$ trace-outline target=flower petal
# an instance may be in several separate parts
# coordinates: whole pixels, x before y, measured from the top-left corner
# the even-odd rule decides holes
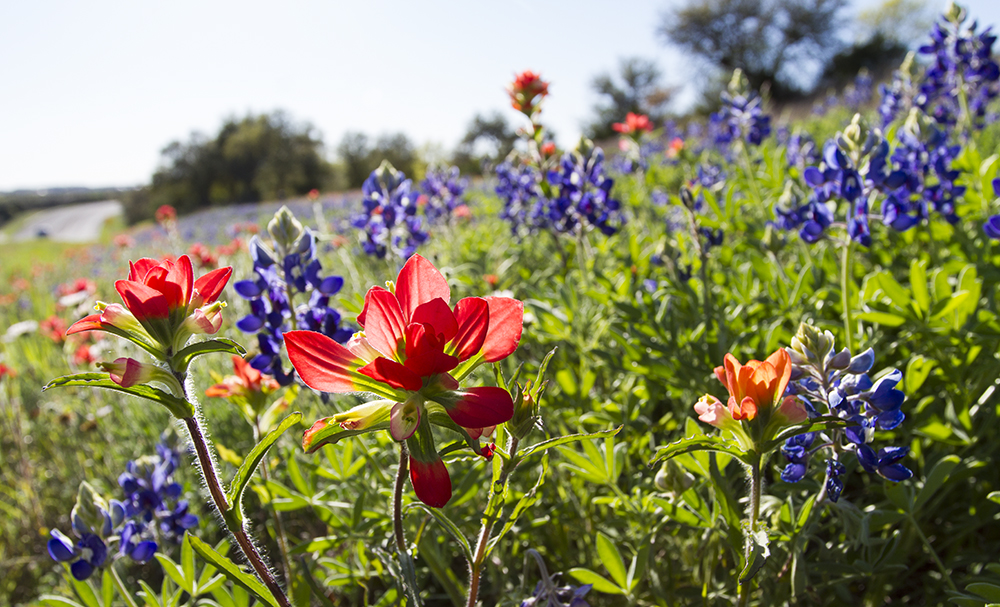
[[[422,386],[422,381],[419,375],[397,362],[380,356],[372,362],[358,369],[358,373],[395,388],[413,391],[419,390]]]
[[[168,299],[160,292],[140,282],[120,280],[114,284],[128,309],[140,322],[147,319],[165,319],[169,317]]]
[[[100,323],[101,313],[90,315],[76,322],[67,329],[66,335],[87,331],[100,330],[104,330],[101,321]]]
[[[366,294],[364,306],[362,312],[358,315],[357,320],[358,324],[362,327],[365,327],[366,320],[371,298],[374,293],[387,290],[378,286],[372,286]]]
[[[192,297],[191,301],[195,308],[215,302],[228,282],[232,274],[232,267],[224,267],[212,271],[202,276],[194,282],[193,288],[195,293]]]
[[[129,273],[128,280],[140,282],[144,282],[145,277],[149,270],[160,265],[160,261],[149,258],[142,258],[134,262],[129,261]]]
[[[418,323],[430,325],[436,334],[443,335],[444,343],[453,339],[458,331],[458,323],[455,315],[446,301],[441,298],[435,298],[418,306],[409,320],[409,324]]]
[[[475,387],[458,394],[462,397],[454,402],[442,403],[450,417],[460,426],[470,428],[482,428],[496,425],[509,421],[513,415],[513,402],[509,393],[504,389],[497,387]]]
[[[458,328],[450,347],[459,360],[466,360],[482,350],[490,327],[490,314],[488,302],[484,299],[475,297],[461,299],[455,306],[455,314],[458,324]]]
[[[335,392],[342,393],[355,391],[352,376],[362,361],[343,346],[325,335],[310,331],[290,331],[284,334],[284,340],[289,359],[303,381],[310,387],[323,392]]]
[[[420,305],[436,298],[442,298],[446,303],[450,303],[450,289],[446,280],[433,264],[418,254],[414,254],[406,263],[399,273],[395,286],[395,295],[407,325],[412,321],[413,314]]]
[[[383,290],[374,292],[370,290],[366,316],[365,335],[369,343],[385,357],[399,360],[403,351],[406,324],[397,299],[390,292]]]
[[[514,352],[520,339],[523,328],[523,302],[512,298],[500,297],[487,297],[486,300],[489,307],[489,328],[483,346],[482,352],[486,362],[495,362],[504,358]]]
[[[411,483],[418,498],[427,505],[437,508],[443,508],[450,499],[452,494],[452,486],[450,477],[443,461],[439,456],[436,460],[429,462],[422,462],[411,456],[409,461]]]

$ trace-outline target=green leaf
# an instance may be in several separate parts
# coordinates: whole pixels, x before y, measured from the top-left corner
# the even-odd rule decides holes
[[[987,496],[987,500],[988,499],[996,503],[1000,504],[1000,491],[992,491],[994,492],[990,492]]]
[[[534,444],[520,452],[519,455],[522,459],[551,448],[583,440],[593,439],[616,435],[624,426],[618,426],[618,428],[590,433],[568,435],[550,439]]]
[[[883,312],[873,311],[862,312],[856,315],[857,319],[890,327],[898,327],[905,323],[906,319],[897,315]]]
[[[585,568],[572,568],[567,571],[568,574],[583,584],[591,584],[596,591],[609,594],[625,595],[626,591],[597,573]]]
[[[72,586],[80,599],[86,607],[101,607],[96,594],[92,586],[86,581],[80,581],[68,574],[64,574],[64,579],[68,581]],[[64,564],[66,571],[69,572],[69,566]]]
[[[219,338],[195,343],[183,349],[175,354],[171,360],[171,367],[181,372],[186,372],[190,363],[194,358],[205,354],[214,353],[227,353],[239,356],[246,356],[246,350],[239,344],[232,340],[224,338]]]
[[[167,555],[158,551],[154,556],[160,564],[165,574],[169,576],[178,586],[182,588],[190,594],[194,593],[194,578],[190,579],[186,577],[182,566],[176,563]]]
[[[920,388],[926,380],[930,373],[937,365],[937,361],[925,357],[921,355],[914,355],[907,364],[904,376],[904,381],[905,391],[909,394],[915,394]]]
[[[454,522],[445,515],[443,511],[437,508],[432,508],[420,502],[413,502],[406,507],[406,510],[417,508],[423,510],[435,518],[435,519],[459,544],[466,561],[471,565],[474,559],[471,548],[467,539],[462,533]]]
[[[699,451],[714,451],[726,453],[745,461],[747,454],[735,441],[712,435],[702,435],[686,437],[662,447],[658,448],[654,457],[647,465],[652,466],[662,461],[684,453],[689,453]]]
[[[547,453],[543,454],[541,463],[542,469],[538,479],[533,487],[526,493],[521,498],[517,503],[499,533],[488,541],[486,555],[488,557],[494,546],[501,541],[504,536],[512,529],[521,515],[539,499],[539,489],[543,485],[549,465],[549,457]]]
[[[769,541],[767,529],[759,528],[751,533],[749,529],[749,523],[745,522],[744,535],[750,544],[744,568],[739,577],[739,583],[742,584],[752,579],[763,566],[769,556]]]
[[[299,412],[294,412],[285,418],[274,430],[269,433],[258,443],[254,447],[244,460],[231,482],[227,497],[232,507],[231,511],[238,521],[243,520],[242,505],[243,493],[255,470],[269,449],[280,437],[285,431],[299,422],[303,415]]]
[[[970,291],[957,291],[948,298],[939,302],[934,306],[930,320],[935,320],[944,316],[954,311],[965,302],[970,295]]]
[[[952,471],[961,463],[961,459],[955,455],[951,454],[944,457],[936,463],[932,469],[928,472],[924,485],[918,493],[914,501],[913,508],[914,513],[932,497],[938,490],[948,479]]]
[[[913,303],[918,312],[921,316],[925,315],[930,309],[930,295],[927,286],[927,274],[926,269],[927,261],[911,260],[910,271],[910,286],[914,300]]]
[[[598,532],[596,539],[596,544],[597,552],[603,564],[617,585],[622,588],[627,588],[627,573],[620,553],[611,539],[602,532]]]
[[[193,417],[195,412],[194,405],[181,398],[154,387],[145,385],[137,385],[125,388],[112,381],[109,374],[92,372],[93,373],[82,373],[64,376],[52,380],[42,388],[42,392],[55,387],[93,387],[114,390],[156,402],[167,408],[173,416],[179,419]]]
[[[979,582],[966,585],[966,590],[984,598],[990,602],[1000,602],[1000,586],[984,582]]]
[[[55,595],[46,595],[48,594],[39,596],[39,602],[50,607],[84,607],[71,599]]]
[[[909,293],[902,286],[889,272],[883,271],[878,274],[878,282],[880,287],[887,297],[897,306],[904,309],[908,307],[911,301]]]
[[[112,607],[112,603],[115,595],[114,581],[113,581],[110,570],[104,569],[102,576],[102,599],[104,607]]]
[[[277,601],[257,578],[246,572],[226,557],[218,553],[208,544],[193,535],[189,535],[191,546],[201,557],[215,567],[231,581],[254,594],[264,602],[274,607],[281,607]]]

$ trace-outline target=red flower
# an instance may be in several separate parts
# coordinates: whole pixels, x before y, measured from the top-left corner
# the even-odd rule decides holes
[[[482,434],[482,429],[506,422],[514,415],[511,394],[499,387],[461,388],[459,382],[479,364],[501,360],[515,351],[522,332],[523,304],[515,299],[499,297],[462,299],[451,308],[449,283],[429,261],[416,254],[402,268],[393,291],[373,286],[368,292],[358,322],[364,329],[343,346],[318,332],[292,331],[283,334],[289,358],[304,383],[323,392],[373,392],[389,400],[365,404],[346,413],[319,421],[304,436],[303,447],[311,451],[323,444],[337,427],[369,430],[388,429],[396,441],[406,440],[411,452],[411,478],[418,496],[429,505],[440,506],[450,497],[450,481],[433,444],[430,422],[462,431],[470,442]],[[443,410],[449,421],[436,418],[433,413]]]
[[[175,208],[169,205],[162,205],[155,211],[155,218],[158,223],[162,224],[176,220],[177,214]]]
[[[796,423],[806,418],[805,409],[795,397],[784,397],[784,393],[789,381],[791,372],[791,360],[785,349],[780,348],[764,361],[751,360],[743,366],[731,353],[725,356],[724,365],[716,368],[715,373],[718,378],[727,388],[730,394],[727,407],[733,419],[751,421],[760,416],[768,421],[773,413]]]
[[[175,261],[170,259],[160,261],[144,258],[130,264],[128,279],[116,281],[115,286],[125,305],[98,303],[99,313],[85,317],[70,327],[67,334],[93,330],[103,330],[131,339],[156,355],[161,355],[169,349],[178,350],[193,333],[215,333],[221,324],[221,303],[215,303],[233,271],[229,267],[217,269],[194,281],[191,259],[184,254]]]
[[[226,398],[237,397],[246,397],[256,393],[268,393],[278,389],[279,385],[273,378],[264,375],[254,368],[242,357],[233,354],[232,359],[235,375],[225,377],[222,383],[214,385],[206,390],[206,396]]]
[[[549,83],[542,80],[539,74],[527,70],[516,76],[514,81],[507,88],[513,108],[530,116],[537,108],[535,100],[547,96]]]
[[[17,373],[14,369],[0,362],[0,378],[3,378],[5,376],[12,377],[16,377]]]
[[[629,112],[624,123],[615,123],[611,126],[615,131],[624,134],[629,134],[643,132],[649,132],[653,130],[653,125],[648,116],[641,114],[636,114]]]

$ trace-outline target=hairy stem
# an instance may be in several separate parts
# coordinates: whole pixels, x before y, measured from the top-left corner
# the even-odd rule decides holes
[[[470,584],[467,607],[475,607],[477,602],[482,570],[486,555],[486,548],[491,536],[492,529],[499,517],[502,507],[503,494],[509,476],[516,464],[516,456],[520,440],[516,437],[512,437],[510,442],[508,452],[511,458],[504,462],[498,480],[492,486],[481,529],[477,541],[476,552],[470,567]]]
[[[400,458],[396,476],[393,497],[393,515],[394,535],[398,552],[400,556],[407,552],[402,521],[402,495],[408,471],[408,451],[405,442],[400,442]]]
[[[761,462],[759,454],[756,459],[750,467],[750,479],[749,532],[752,537],[747,538],[746,558],[748,562],[753,553],[753,544],[756,540],[752,536],[755,530],[759,516],[762,484],[761,473]],[[739,599],[738,603],[739,607],[745,607],[749,601],[749,596],[752,590],[752,579],[748,579],[740,584]]]
[[[195,416],[183,419],[187,427],[199,461],[201,471],[214,503],[219,511],[228,530],[232,533],[245,556],[259,578],[282,607],[291,607],[289,600],[277,582],[248,535],[244,525],[237,523],[232,515],[231,507],[222,489],[215,466],[199,423]]]

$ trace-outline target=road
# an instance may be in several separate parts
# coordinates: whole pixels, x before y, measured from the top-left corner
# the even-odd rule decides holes
[[[36,212],[25,219],[21,227],[12,237],[12,241],[24,241],[43,237],[53,241],[64,242],[92,242],[99,239],[103,225],[107,220],[123,214],[123,206],[119,201],[110,200],[99,202],[76,204]],[[4,235],[0,235],[1,241]]]

